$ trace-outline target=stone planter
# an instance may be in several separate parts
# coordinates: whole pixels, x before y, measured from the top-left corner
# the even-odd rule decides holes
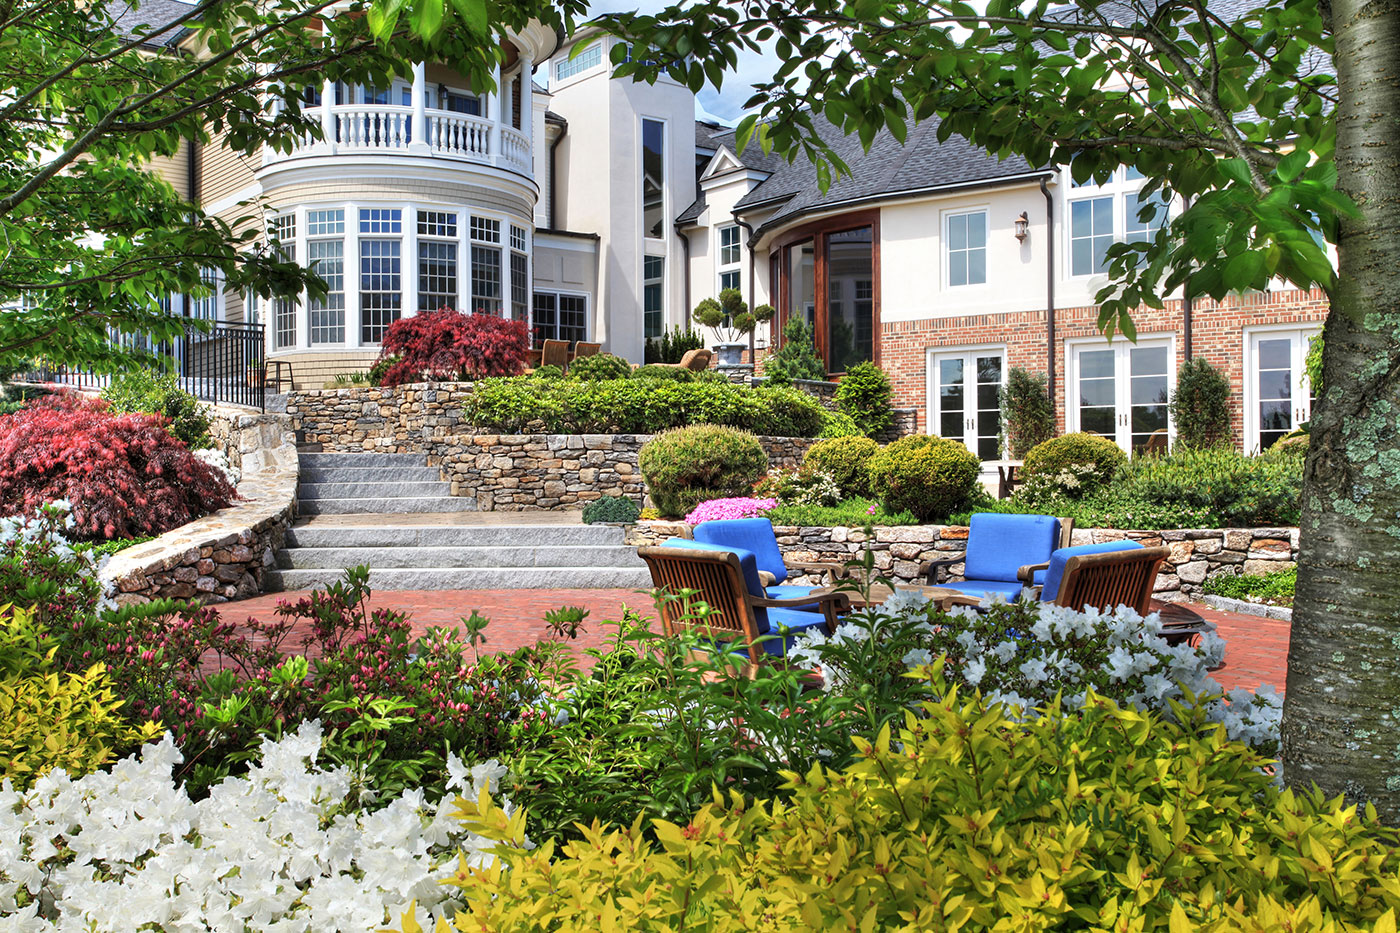
[[[747,343],[719,343],[712,348],[715,354],[718,367],[736,367],[743,364],[743,354],[747,347]]]

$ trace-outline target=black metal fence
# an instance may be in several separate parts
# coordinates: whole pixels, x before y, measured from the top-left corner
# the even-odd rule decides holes
[[[207,330],[188,328],[182,337],[145,348],[160,361],[162,366],[176,373],[180,387],[206,402],[235,404],[265,410],[266,400],[266,370],[264,354],[264,327],[260,324],[220,323]],[[81,369],[43,365],[30,373],[31,381],[50,382],[82,388],[102,388],[111,381],[112,376]]]

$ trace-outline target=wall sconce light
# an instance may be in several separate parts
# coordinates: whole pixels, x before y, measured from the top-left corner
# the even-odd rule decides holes
[[[1027,212],[1023,211],[1014,221],[1014,236],[1019,242],[1023,243],[1028,235],[1029,222]]]

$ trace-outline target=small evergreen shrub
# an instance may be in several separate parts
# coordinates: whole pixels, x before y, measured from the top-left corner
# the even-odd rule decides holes
[[[867,437],[876,437],[887,431],[893,422],[892,398],[893,392],[888,375],[872,362],[861,362],[849,368],[839,384],[835,396],[839,410],[852,418]]]
[[[380,384],[390,386],[418,382],[425,378],[443,380],[470,380],[519,374],[525,367],[528,345],[528,329],[525,322],[508,320],[489,314],[465,314],[446,308],[422,313],[392,322],[384,334],[380,357],[399,356],[399,360],[384,371]]]
[[[576,359],[569,366],[567,377],[578,380],[601,380],[630,378],[632,371],[631,366],[624,360],[611,354],[597,354]]]
[[[927,435],[911,435],[892,442],[868,460],[871,491],[888,512],[909,511],[923,522],[941,518],[963,507],[977,493],[980,462],[964,445],[953,440]]]
[[[640,506],[629,498],[617,496],[605,496],[588,503],[582,510],[582,521],[586,524],[615,522],[622,523],[632,523],[637,521],[641,511]]]
[[[1109,482],[1120,467],[1127,462],[1127,457],[1113,441],[1096,434],[1077,432],[1050,439],[1031,449],[1025,456],[1021,474],[1027,480],[1037,476],[1055,477],[1072,467],[1086,468],[1083,492]]]
[[[803,459],[803,469],[827,474],[835,481],[843,497],[868,497],[870,493],[869,460],[879,452],[879,445],[867,437],[843,437],[821,440],[810,447]]]
[[[639,454],[639,466],[654,504],[666,516],[682,516],[693,510],[696,505],[710,499],[745,496],[766,472],[769,460],[758,438],[744,431],[717,425],[696,425],[663,432],[645,444]]]
[[[685,353],[690,350],[703,348],[704,342],[701,336],[688,327],[684,330],[677,325],[669,332],[663,332],[660,338],[647,338],[645,346],[644,364],[659,363],[673,364],[680,362]]]
[[[644,365],[631,373],[631,378],[679,382],[696,382],[696,373],[690,370],[667,365]]]
[[[541,380],[553,380],[562,379],[565,375],[563,369],[556,365],[548,364],[535,368],[529,375],[530,378]]]
[[[166,418],[168,431],[192,449],[208,448],[212,443],[208,431],[210,423],[209,409],[198,401],[195,396],[179,387],[175,373],[158,373],[143,369],[136,369],[117,375],[101,394],[113,414],[140,412],[158,415]]]
[[[827,411],[824,424],[818,436],[824,438],[865,437],[864,433],[852,417],[844,412],[833,412]]]
[[[385,375],[395,366],[399,363],[401,358],[396,355],[383,355],[372,364],[367,374],[369,384],[373,386],[383,386]]]
[[[1183,363],[1178,371],[1176,387],[1170,398],[1169,411],[1176,426],[1176,444],[1186,448],[1203,449],[1230,445],[1230,385],[1227,377],[1203,358],[1197,357]]]
[[[1031,449],[1055,436],[1056,420],[1053,404],[1048,393],[1046,376],[1014,367],[1009,370],[1007,384],[1002,393],[1001,410],[1004,428],[1005,452],[1011,459],[1023,459]]]
[[[784,327],[782,344],[765,360],[763,373],[765,382],[770,385],[790,385],[794,379],[825,380],[827,375],[825,367],[816,352],[813,331],[801,317],[793,316]]]

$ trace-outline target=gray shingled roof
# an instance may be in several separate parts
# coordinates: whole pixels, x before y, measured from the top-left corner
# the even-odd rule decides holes
[[[133,38],[137,33],[137,27],[144,27],[141,32],[148,33],[189,13],[192,5],[176,0],[142,0],[138,6],[125,0],[110,3],[107,9],[115,18],[115,27],[119,34]],[[182,27],[167,32],[150,40],[149,45],[160,47],[170,47],[190,31]]]

